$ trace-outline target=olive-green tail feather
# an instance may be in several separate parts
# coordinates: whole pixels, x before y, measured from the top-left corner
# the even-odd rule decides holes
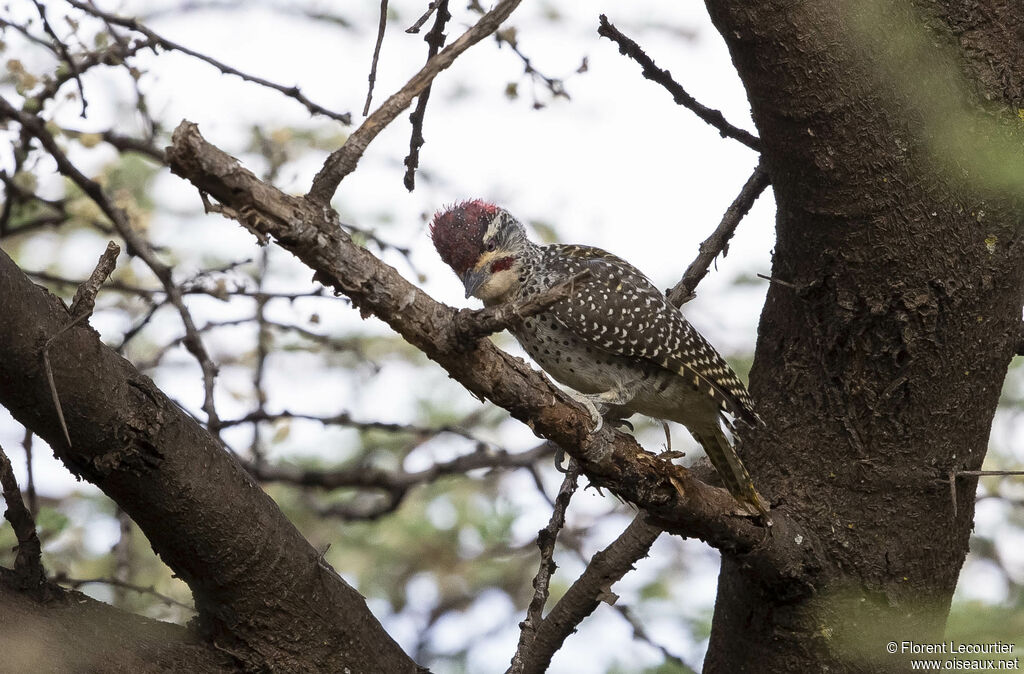
[[[749,474],[729,439],[721,429],[716,429],[712,433],[705,435],[693,434],[694,438],[699,442],[721,478],[726,488],[739,503],[749,506],[770,521],[769,506],[767,502],[757,491]]]

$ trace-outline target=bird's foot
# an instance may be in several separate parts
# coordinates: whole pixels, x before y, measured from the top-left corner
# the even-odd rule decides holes
[[[593,423],[592,434],[600,431],[603,426],[603,421],[602,410],[606,409],[606,405],[600,400],[600,394],[596,395],[576,394],[572,396],[586,408],[590,415]],[[600,403],[601,409],[597,408]]]
[[[579,402],[588,410],[594,423],[594,427],[591,432],[596,433],[602,429],[604,421],[604,416],[612,407],[627,404],[635,395],[628,387],[618,387],[596,394],[589,394],[573,393],[573,398]]]

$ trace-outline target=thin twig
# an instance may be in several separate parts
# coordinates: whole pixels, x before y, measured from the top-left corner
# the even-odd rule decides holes
[[[411,192],[415,187],[415,176],[419,160],[419,152],[425,141],[422,131],[426,108],[431,91],[431,87],[427,86],[419,96],[416,107],[410,117],[412,128],[410,140],[410,151],[404,161],[406,168],[404,179],[404,186]],[[444,31],[445,26],[451,15],[448,9],[448,0],[437,0],[437,14],[431,30],[423,37],[428,44],[428,62],[440,51],[446,38]]]
[[[37,591],[45,587],[46,574],[41,561],[41,545],[37,532],[34,518],[23,502],[21,492],[14,475],[12,464],[0,446],[0,487],[7,506],[4,516],[11,524],[18,542],[15,569],[23,588]]]
[[[53,578],[53,582],[65,585],[75,589],[87,584],[103,584],[132,591],[143,594],[147,594],[157,598],[163,603],[169,606],[173,605],[191,611],[196,611],[195,607],[174,599],[155,590],[154,586],[143,586],[112,578],[106,578],[102,577],[79,579],[60,574]]]
[[[377,431],[391,433],[405,433],[420,436],[434,436],[442,434],[454,434],[476,442],[483,442],[459,424],[434,427],[376,421],[363,421],[354,419],[346,412],[328,416],[322,416],[285,411],[273,413],[258,409],[242,417],[223,421],[221,427],[226,428],[244,424],[296,419],[316,421],[325,425],[343,426],[363,431]]]
[[[538,314],[572,294],[575,284],[589,276],[592,270],[586,269],[548,289],[521,302],[503,304],[478,310],[462,309],[456,315],[451,329],[452,338],[465,347],[471,345],[481,338],[504,330],[519,324],[526,319]]]
[[[545,672],[552,657],[562,646],[566,638],[574,632],[579,624],[596,609],[601,602],[614,604],[618,597],[611,591],[611,586],[631,570],[636,562],[646,556],[654,542],[662,532],[660,528],[646,522],[644,514],[639,514],[615,541],[593,557],[582,574],[536,628],[535,637],[522,654],[523,674],[531,674]]]
[[[70,438],[68,429],[53,374],[52,366],[49,357],[49,350],[54,341],[84,319],[88,319],[89,314],[83,313],[72,320],[46,341],[42,350],[42,357],[45,373],[54,405],[63,434],[69,450],[73,447]]]
[[[957,494],[956,479],[961,476],[974,477],[999,476],[1024,476],[1024,470],[950,470],[947,478],[950,490],[950,494],[952,505],[952,515],[955,519],[957,515]]]
[[[370,466],[358,466],[333,470],[314,470],[285,465],[269,466],[242,463],[258,480],[269,482],[279,482],[293,485],[326,489],[353,488],[376,489],[384,491],[407,490],[418,485],[429,483],[446,476],[462,475],[474,470],[516,469],[530,466],[554,454],[552,443],[544,442],[525,452],[512,453],[478,444],[477,450],[450,460],[436,463],[422,470],[414,471],[398,470],[386,470]]]
[[[379,56],[383,41],[387,22],[388,0],[381,0],[378,30],[375,46],[372,58],[371,67],[368,78],[369,82],[367,95],[362,113],[364,117],[368,114],[372,101],[372,96],[375,83]]]
[[[531,60],[518,46],[515,30],[509,29],[504,31],[499,31],[495,34],[499,45],[506,44],[521,61],[524,69],[524,74],[530,77],[534,83],[539,78],[554,98],[570,99],[569,95],[565,88],[563,80],[545,75],[534,66]],[[534,108],[538,109],[544,106],[534,94]]]
[[[537,543],[541,554],[539,568],[533,582],[534,594],[527,610],[527,617],[520,625],[521,631],[519,644],[511,663],[510,674],[523,674],[525,663],[524,656],[533,643],[538,629],[541,624],[543,610],[548,598],[551,577],[557,567],[553,559],[556,540],[559,532],[565,525],[565,514],[572,496],[577,488],[579,473],[578,465],[571,460],[555,500],[555,506],[547,526],[539,531]]]
[[[769,176],[760,162],[744,185],[740,192],[727,209],[718,227],[700,246],[698,255],[688,267],[680,281],[669,291],[668,298],[674,305],[679,306],[687,302],[694,297],[696,287],[708,272],[712,263],[719,254],[727,255],[728,245],[739,223],[748,212],[758,197],[769,184]]]
[[[74,77],[75,73],[82,74],[97,66],[123,62],[143,49],[155,46],[151,40],[138,39],[126,45],[119,42],[110,45],[104,49],[84,53],[78,56],[74,70],[69,69],[65,72],[58,70],[49,77],[43,80],[43,85],[38,92],[25,102],[24,108],[38,111],[43,109],[45,101],[55,97],[66,82]]]
[[[429,3],[427,10],[424,13],[413,25],[406,29],[405,33],[413,34],[417,34],[421,28],[430,17],[439,5],[442,0],[434,0]]]
[[[619,52],[635,60],[642,68],[642,73],[645,78],[660,84],[672,94],[674,101],[692,111],[701,119],[718,130],[721,136],[735,139],[756,151],[761,151],[761,140],[754,135],[729,123],[721,112],[704,106],[695,99],[677,82],[672,78],[670,72],[659,68],[637,43],[622,33],[602,14],[599,19],[600,23],[598,34],[619,44]]]
[[[999,470],[994,471],[990,470],[962,470],[960,471],[954,471],[954,475],[958,477],[961,476],[1019,476],[1024,475],[1024,470],[1011,470],[1013,471]]]
[[[671,663],[676,669],[683,674],[697,674],[696,670],[687,663],[650,637],[643,625],[629,607],[616,605],[614,608],[630,625],[633,630],[634,638],[638,639],[650,645],[659,651],[667,663]]]
[[[773,284],[780,285],[795,290],[800,290],[800,286],[794,283],[763,274],[757,272],[756,276],[765,280]]]
[[[322,473],[317,475],[307,472],[302,475],[303,482],[287,481],[308,486],[319,486],[322,477],[335,488],[340,486],[377,489],[379,493],[373,494],[360,493],[346,502],[320,506],[311,501],[311,507],[319,516],[337,518],[347,521],[359,521],[374,520],[395,511],[414,487],[430,483],[449,475],[467,477],[470,470],[485,469],[489,471],[522,468],[535,469],[537,462],[550,457],[555,452],[551,443],[545,442],[531,450],[512,454],[504,450],[493,451],[482,445],[474,452],[446,462],[438,463],[425,470],[409,473],[403,471],[389,472],[369,467],[339,470],[334,473]],[[258,468],[253,474],[259,479],[264,479],[268,472]],[[345,479],[347,484],[336,484],[341,479]]]
[[[46,14],[46,8],[37,0],[32,0],[41,19],[44,31],[50,36],[56,45],[62,59],[67,65],[78,86],[81,102],[81,111],[80,116],[85,119],[87,111],[87,102],[80,74],[77,66],[64,43],[57,35],[50,24]]]
[[[371,141],[404,110],[411,104],[413,98],[421,94],[437,75],[448,67],[467,49],[495,31],[519,4],[522,0],[501,0],[497,5],[454,42],[429,61],[401,89],[386,100],[353,132],[339,149],[332,152],[314,179],[307,198],[322,206],[327,206],[342,180],[353,171]]]
[[[150,243],[134,229],[126,212],[111,199],[97,182],[84,175],[69,159],[39,117],[22,112],[0,95],[0,118],[17,120],[26,132],[35,137],[55,161],[58,171],[74,183],[95,203],[111,222],[117,232],[126,243],[130,254],[138,256],[148,266],[164,287],[169,301],[177,309],[185,330],[183,343],[199,364],[203,374],[204,394],[203,410],[207,415],[207,428],[216,435],[219,430],[219,417],[216,411],[214,399],[214,388],[217,368],[211,359],[199,335],[190,311],[184,303],[182,291],[174,281],[171,268],[159,259]],[[77,6],[77,0],[68,0]]]
[[[336,299],[321,288],[312,291],[294,292],[275,292],[250,290],[240,286],[232,289],[194,285],[187,281],[181,289],[182,295],[205,295],[226,301],[230,297],[243,297],[261,300],[278,299],[293,300],[304,298],[320,298],[332,300]],[[146,288],[129,284],[118,280],[112,280],[106,284],[106,291],[114,291],[150,299],[157,295],[166,296],[167,292],[165,288]],[[42,270],[27,270],[23,272],[28,276],[43,282],[68,286],[80,286],[84,281],[62,277]]]
[[[120,254],[120,248],[115,242],[109,241],[105,250],[101,255],[92,273],[78,288],[72,302],[69,312],[73,318],[83,314],[90,317],[95,307],[95,301],[101,285],[105,282],[115,268],[118,255]]]
[[[299,102],[313,114],[320,114],[346,125],[351,124],[351,115],[347,113],[337,113],[315,103],[309,99],[295,86],[287,87],[238,70],[210,57],[162,37],[134,19],[118,16],[114,14],[102,11],[81,0],[66,0],[71,5],[109,23],[127,28],[144,35],[156,44],[166,49],[180,52],[209,64],[224,74],[229,74],[261,86],[275,90]]]

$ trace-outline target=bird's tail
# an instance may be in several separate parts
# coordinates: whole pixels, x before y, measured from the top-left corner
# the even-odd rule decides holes
[[[758,493],[749,474],[736,451],[733,444],[720,427],[716,427],[703,434],[693,433],[694,438],[699,442],[728,490],[737,501],[750,507],[770,521],[769,506],[765,499]]]

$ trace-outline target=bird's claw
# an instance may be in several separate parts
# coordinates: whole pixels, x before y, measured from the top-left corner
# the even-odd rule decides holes
[[[594,425],[590,433],[597,433],[602,429],[604,420],[600,411],[594,401],[594,397],[587,395],[580,395],[575,398],[586,408],[590,415],[591,419]]]

